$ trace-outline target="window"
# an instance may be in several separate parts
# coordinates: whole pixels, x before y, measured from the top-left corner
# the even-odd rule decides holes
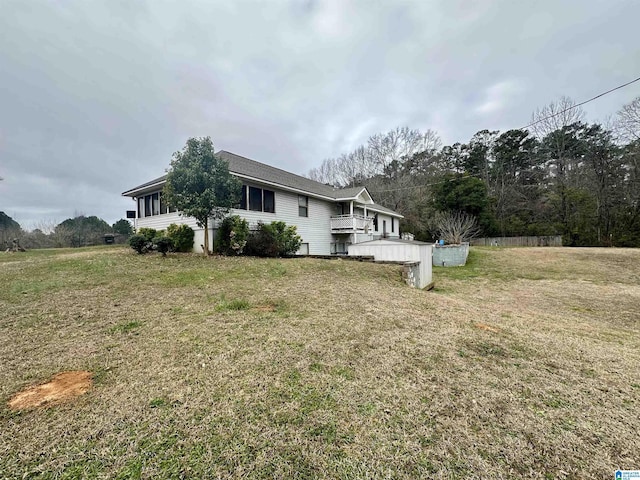
[[[262,212],[275,213],[275,194],[273,191],[251,186],[243,185],[242,188],[241,197],[238,208],[243,210],[262,211]]]
[[[142,196],[137,198],[138,206],[138,218],[153,216],[174,212],[176,211],[176,209],[167,205],[162,192],[157,192]]]
[[[387,227],[386,222],[387,224],[386,220],[383,220],[383,236],[386,237],[387,235]]]
[[[152,214],[152,202],[151,195],[148,195],[144,197],[145,205],[145,217],[153,215]]]
[[[395,219],[391,218],[391,231],[393,234],[394,230],[394,220]]]
[[[378,214],[375,214],[373,218],[373,222],[374,228],[377,233],[378,229]]]
[[[239,208],[243,210],[247,210],[247,187],[246,185],[242,185],[241,199],[240,202]]]
[[[249,187],[249,210],[256,211],[262,211],[262,189],[254,187]]]
[[[161,213],[160,208],[159,193],[155,193],[151,195],[152,199],[152,215],[158,215]]]
[[[164,200],[163,194],[161,191],[159,195],[160,207],[160,211],[161,213],[165,213],[169,210],[167,210],[167,206]]]
[[[304,217],[308,217],[308,197],[306,196],[300,195],[298,196],[299,204],[299,216]]]
[[[263,212],[275,213],[275,195],[273,191],[263,190]]]

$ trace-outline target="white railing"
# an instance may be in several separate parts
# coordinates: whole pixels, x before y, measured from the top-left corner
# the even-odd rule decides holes
[[[334,231],[372,231],[373,225],[373,218],[360,215],[339,215],[331,217],[331,230]]]

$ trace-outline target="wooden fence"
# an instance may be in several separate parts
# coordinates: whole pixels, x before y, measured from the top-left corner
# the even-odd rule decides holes
[[[531,236],[509,237],[489,237],[472,239],[470,243],[474,246],[528,246],[532,247],[539,246],[562,246],[562,238],[561,234],[556,236]]]

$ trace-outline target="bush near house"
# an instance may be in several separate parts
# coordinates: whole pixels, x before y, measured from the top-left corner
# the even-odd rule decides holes
[[[154,238],[152,242],[153,246],[152,248],[161,253],[164,258],[167,252],[174,250],[174,243],[170,237],[164,236],[159,236]]]
[[[146,230],[144,235],[142,234],[133,235],[129,240],[129,245],[139,254],[144,254],[155,250],[165,256],[167,252],[174,250],[174,242],[170,237],[166,236],[164,231],[157,232],[153,229],[139,229],[142,230]],[[149,239],[148,235],[152,232],[156,234],[153,238]]]
[[[236,215],[225,218],[221,223],[218,229],[217,236],[217,251],[222,254],[234,256],[243,254],[250,234],[248,222]]]
[[[299,249],[302,242],[301,236],[297,235],[297,230],[295,226],[287,226],[284,222],[278,221],[267,224],[259,222],[257,230],[251,232],[247,241],[246,254],[263,257],[278,257],[292,255]]]
[[[155,237],[158,236],[158,231],[152,228],[142,227],[143,228],[139,228],[136,234],[145,238],[148,242],[152,242]]]
[[[178,252],[191,252],[193,248],[194,238],[194,230],[187,225],[183,225],[172,224],[167,227],[167,235],[172,241],[174,250]]]
[[[143,235],[138,234],[132,236],[129,240],[129,244],[138,254],[142,254],[146,253],[150,250],[152,246],[152,242],[151,242]]]

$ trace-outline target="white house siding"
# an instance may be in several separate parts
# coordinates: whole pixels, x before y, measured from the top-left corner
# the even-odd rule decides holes
[[[268,213],[236,209],[232,210],[232,215],[237,215],[247,220],[254,227],[260,220],[264,223],[270,223],[274,221],[282,221],[289,225],[296,226],[298,235],[302,237],[302,243],[309,243],[309,254],[316,255],[329,255],[332,239],[330,217],[335,214],[335,203],[312,197],[308,197],[308,217],[299,217],[298,200],[298,194],[276,189],[269,186],[262,187],[271,190],[275,192],[275,213]],[[262,186],[258,184],[249,184],[256,186]]]
[[[374,227],[373,232],[373,237],[377,239],[383,236],[383,229],[384,221],[386,221],[387,230],[386,232],[388,238],[399,238],[399,219],[390,216],[390,215],[382,213],[377,213],[378,217],[377,224],[377,228]],[[392,220],[394,223],[393,233],[391,230],[391,224]],[[368,215],[372,216],[377,212],[370,211]]]
[[[374,240],[374,238],[373,234],[369,233],[370,234],[360,233],[355,233],[350,236],[350,243],[354,244]]]
[[[170,213],[140,218],[136,219],[136,228],[153,228],[157,230],[165,230],[171,223],[180,224],[186,224],[195,230],[200,228],[197,226],[196,221],[193,217],[185,217],[176,212]]]
[[[237,215],[247,220],[252,228],[260,221],[264,223],[270,223],[274,221],[282,221],[289,225],[295,225],[303,243],[309,243],[309,254],[322,255],[330,255],[333,238],[331,232],[330,217],[335,214],[335,203],[311,197],[308,198],[308,217],[299,217],[298,200],[298,194],[276,189],[270,186],[263,186],[257,183],[248,183],[249,185],[264,188],[275,192],[275,213],[236,209],[232,209],[231,215]],[[158,230],[166,229],[171,223],[186,224],[194,229],[194,251],[202,252],[201,246],[204,242],[204,230],[197,226],[195,219],[191,217],[184,217],[177,213],[170,213],[137,219],[137,228],[146,227]],[[209,248],[212,249],[215,236],[216,225],[211,223]]]
[[[136,219],[136,228],[152,228],[158,230],[165,230],[170,224],[186,224],[194,230],[194,252],[201,252],[203,251],[201,247],[204,243],[204,229],[197,225],[195,218],[191,217],[183,216],[176,212],[151,216]],[[210,231],[210,250],[212,247],[211,229]]]
[[[267,189],[275,192],[275,213],[233,209],[231,214],[238,215],[248,221],[253,228],[260,221],[267,223],[274,221],[282,221],[289,225],[296,225],[298,234],[302,237],[302,242],[308,244],[308,253],[318,255],[329,255],[332,251],[331,243],[339,243],[354,244],[380,238],[383,234],[383,227],[385,220],[387,227],[386,232],[388,238],[399,238],[399,220],[384,213],[380,213],[367,209],[367,216],[378,215],[377,230],[375,227],[367,233],[354,233],[346,235],[332,235],[330,217],[337,214],[337,202],[308,196],[308,217],[300,217],[298,213],[298,194],[260,183],[245,181],[246,185]],[[165,229],[172,223],[185,224],[194,229],[194,251],[201,252],[204,241],[204,230],[197,226],[195,219],[191,217],[184,217],[177,213],[160,214],[137,219],[137,228],[146,227],[161,230]],[[214,247],[216,225],[212,222],[210,226],[210,235],[209,250]],[[364,215],[364,207],[354,205],[354,215]],[[392,233],[391,229],[391,221],[395,222]],[[155,192],[145,192],[146,195]]]

